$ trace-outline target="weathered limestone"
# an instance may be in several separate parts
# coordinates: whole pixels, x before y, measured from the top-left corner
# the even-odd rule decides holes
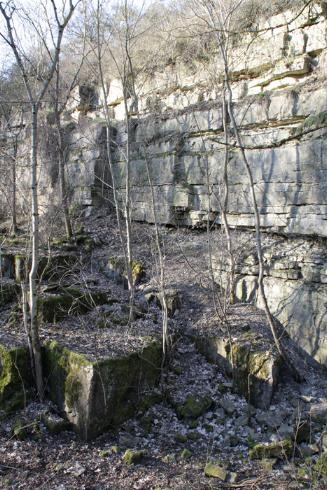
[[[80,259],[77,254],[59,252],[55,252],[49,256],[41,255],[39,259],[38,270],[37,275],[40,280],[56,281],[60,280],[63,276],[67,276],[67,273],[72,271],[73,267],[79,263]],[[27,265],[30,260],[24,253],[16,251],[7,250],[2,253],[0,263],[2,276],[15,281],[19,283],[27,278]]]
[[[141,351],[128,354],[124,357],[103,359],[92,362],[86,356],[73,352],[53,341],[44,346],[43,354],[45,374],[50,397],[65,414],[75,430],[85,439],[90,439],[109,429],[114,428],[133,415],[147,388],[153,387],[159,380],[162,354],[160,341],[149,339],[148,345]]]
[[[267,299],[272,312],[285,327],[292,338],[304,349],[316,358],[319,362],[327,363],[327,325],[326,312],[327,290],[327,272],[326,268],[327,258],[325,247],[316,242],[299,239],[286,240],[279,237],[274,238],[264,237],[264,248],[265,270],[264,284],[266,289]],[[243,302],[253,302],[262,307],[257,288],[258,270],[258,265],[254,246],[248,246],[254,243],[254,235],[244,233],[244,240],[247,245],[236,266],[236,284],[235,289],[236,297]],[[226,273],[221,270],[217,275],[217,279]],[[218,270],[221,266],[217,264]]]
[[[234,340],[231,347],[227,339],[219,337],[201,337],[196,340],[196,344],[201,353],[211,362],[217,363],[218,366],[233,376],[233,384],[236,391],[247,398],[250,403],[255,406],[264,409],[269,408],[274,391],[279,379],[279,371],[282,363],[281,358],[272,345],[269,351],[258,342],[254,333],[248,332]]]
[[[179,291],[173,288],[165,289],[165,296],[167,311],[169,317],[173,317],[176,312],[181,309],[182,303],[182,299],[181,295]],[[145,294],[145,299],[150,303],[154,301],[161,309],[163,306],[163,296],[161,292],[153,290]]]
[[[293,448],[293,444],[291,440],[286,439],[281,441],[275,442],[268,444],[258,444],[253,447],[250,451],[249,455],[251,459],[258,459],[275,458],[279,459],[284,460],[290,457],[292,453]]]
[[[18,408],[22,408],[26,403],[32,386],[32,379],[28,348],[23,346],[15,347],[9,347],[1,343],[0,346],[0,412],[10,413],[11,412]]]
[[[40,323],[49,322],[55,322],[63,319],[70,315],[76,316],[77,315],[83,314],[93,309],[95,306],[105,304],[111,301],[106,293],[99,291],[91,291],[75,288],[77,287],[67,287],[65,288],[59,288],[51,293],[46,293],[38,298],[38,319]]]
[[[12,281],[8,280],[4,281],[0,281],[0,306],[3,306],[7,304],[16,300],[18,291],[17,285]]]
[[[119,283],[123,283],[127,288],[128,284],[128,278],[125,261],[124,257],[110,257],[108,261],[104,266],[104,272],[112,279],[113,279]],[[144,267],[142,263],[134,259],[131,266],[132,270],[132,278],[135,285],[144,277],[145,273]]]
[[[310,5],[300,13],[290,9],[265,21],[258,19],[259,36],[254,31],[235,40],[230,60],[230,73],[233,95],[233,107],[253,176],[263,231],[289,237],[304,236],[310,242],[311,237],[327,238],[327,203],[326,199],[327,155],[326,133],[327,129],[327,52],[325,3],[315,2],[314,8]],[[221,87],[219,73],[224,68],[218,54],[206,62],[195,59],[187,66],[178,60],[157,72],[138,91],[139,114],[132,125],[131,144],[131,194],[133,219],[152,223],[154,219],[145,156],[148,160],[153,184],[157,217],[160,223],[180,226],[203,226],[208,218],[219,226],[222,222],[220,204],[223,193],[224,144]],[[72,101],[67,116],[66,134],[69,145],[67,169],[67,181],[73,203],[89,211],[104,197],[102,179],[111,182],[106,163],[105,134],[102,104],[107,102],[112,112],[112,134],[116,143],[112,146],[114,173],[120,201],[125,199],[125,156],[126,134],[122,86],[116,79],[106,102],[98,88],[77,90],[77,104]],[[318,267],[309,263],[280,269],[273,259],[265,278],[267,297],[273,312],[300,345],[322,362],[327,362],[327,341],[325,273],[326,256]],[[238,230],[253,229],[254,223],[249,184],[240,153],[229,124],[231,146],[228,164],[229,197],[227,211],[228,225]],[[256,301],[256,272],[243,269],[238,272],[236,291],[238,298],[244,301]],[[58,183],[54,160],[43,171],[40,187],[41,201],[55,194]],[[85,105],[85,93],[92,93],[92,104]],[[218,83],[211,84],[209,74],[217,73]],[[18,191],[24,193],[25,182]],[[292,262],[291,255],[282,260]]]

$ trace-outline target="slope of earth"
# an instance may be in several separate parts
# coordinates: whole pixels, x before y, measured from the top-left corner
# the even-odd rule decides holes
[[[70,429],[57,406],[49,403],[41,405],[34,402],[12,415],[2,417],[0,432],[0,488],[81,489],[134,489],[279,488],[326,488],[326,472],[324,464],[326,459],[327,383],[324,371],[308,357],[303,356],[301,366],[305,381],[296,384],[281,367],[276,374],[276,384],[268,385],[273,398],[267,407],[260,408],[260,399],[255,400],[256,408],[236,391],[227,365],[211,362],[199,350],[199,339],[225,339],[230,335],[235,345],[244,334],[247,339],[246,345],[259,345],[263,352],[275,352],[263,313],[254,307],[240,303],[228,308],[228,332],[222,318],[221,309],[213,307],[213,294],[206,261],[208,245],[205,232],[162,228],[160,232],[164,249],[167,287],[176,301],[169,320],[171,339],[171,354],[159,385],[145,393],[133,417],[92,441],[84,442]],[[144,338],[160,338],[161,311],[157,300],[150,301],[158,290],[158,275],[153,226],[133,224],[134,257],[143,264],[146,275],[137,286],[136,297],[135,321],[128,325],[128,292],[111,278],[106,267],[110,258],[122,255],[114,221],[100,212],[84,225],[96,245],[88,255],[90,262],[81,264],[70,277],[59,280],[60,286],[79,288],[93,293],[99,291],[106,294],[107,302],[93,307],[80,315],[70,311],[43,323],[41,333],[42,341],[55,340],[70,350],[86,356],[93,361],[128,355],[144,347]],[[23,342],[24,332],[17,318],[20,314],[13,303],[1,309],[1,343]],[[284,338],[289,352],[300,366],[299,355],[290,341]],[[43,294],[49,294],[54,285],[43,284]],[[219,298],[224,302],[223,292]]]

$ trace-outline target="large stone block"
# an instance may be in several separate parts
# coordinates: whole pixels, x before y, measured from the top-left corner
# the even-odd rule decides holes
[[[55,342],[51,342],[44,346],[43,352],[44,368],[50,398],[58,405],[79,435],[85,439],[90,439],[108,430],[116,428],[136,412],[138,404],[142,399],[146,390],[155,386],[160,378],[162,355],[161,342],[149,339],[141,351],[128,354],[119,358],[106,358],[95,361],[91,361],[85,356],[72,351]]]
[[[236,391],[247,398],[250,403],[255,406],[264,409],[268,409],[270,405],[273,394],[278,382],[280,368],[282,364],[282,359],[272,344],[269,349],[262,347],[255,333],[248,332],[240,336],[234,337],[231,346],[228,340],[220,337],[216,337],[200,338],[196,339],[196,344],[202,354],[211,362],[217,363],[221,368],[233,376],[233,384]]]
[[[32,379],[31,367],[28,348],[23,346],[15,347],[9,347],[1,342],[0,347],[0,410],[9,413],[18,408],[23,408],[27,401],[31,391]]]

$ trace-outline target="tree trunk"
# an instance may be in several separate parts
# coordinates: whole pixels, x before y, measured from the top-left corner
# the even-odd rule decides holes
[[[250,189],[250,193],[253,207],[255,222],[256,244],[259,266],[258,286],[259,292],[263,305],[267,320],[269,326],[277,349],[289,370],[297,381],[302,379],[298,371],[289,359],[282,343],[278,335],[274,319],[269,308],[264,286],[264,261],[262,245],[260,215],[255,190],[255,186],[252,173],[245,151],[239,129],[237,125],[234,113],[232,98],[233,98],[232,90],[229,77],[229,72],[227,54],[224,48],[223,41],[217,33],[219,47],[221,52],[224,64],[225,80],[228,95],[227,100],[227,107],[235,137],[238,145],[248,178]]]
[[[126,157],[126,161],[125,198],[125,209],[126,231],[126,237],[127,259],[128,265],[127,269],[128,285],[130,293],[130,321],[134,320],[133,319],[133,312],[135,289],[133,274],[133,264],[132,247],[131,214],[131,199],[130,156],[130,139],[131,135],[130,120],[127,101],[126,86],[124,89],[124,104],[126,116],[125,115],[126,124],[127,140]]]
[[[30,296],[29,300],[30,314],[30,330],[35,372],[35,378],[38,396],[41,401],[43,400],[44,391],[43,386],[42,361],[41,356],[41,347],[38,330],[37,309],[37,274],[39,258],[39,228],[37,175],[38,125],[38,108],[36,104],[32,104],[32,133],[31,156],[31,201],[32,217],[31,221],[32,227],[32,260],[31,269],[29,275],[29,290]]]
[[[14,235],[16,234],[18,230],[17,223],[17,216],[16,183],[16,163],[18,148],[18,139],[17,135],[15,136],[14,149],[12,168],[12,234]]]

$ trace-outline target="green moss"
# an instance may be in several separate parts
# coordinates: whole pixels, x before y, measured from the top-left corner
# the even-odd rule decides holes
[[[50,396],[54,402],[58,403],[59,407],[63,409],[66,404],[69,409],[73,409],[79,400],[82,388],[82,384],[80,378],[81,372],[81,368],[85,368],[93,364],[82,355],[75,353],[67,349],[62,347],[55,341],[52,341],[43,348],[43,356],[45,372],[48,381],[50,392]]]
[[[187,433],[187,438],[192,441],[196,441],[200,439],[201,436],[199,432],[195,431],[194,431]]]
[[[3,306],[13,301],[18,298],[17,297],[18,289],[16,284],[12,282],[8,282],[0,284],[0,306]]]
[[[129,465],[140,463],[146,455],[148,453],[144,450],[135,450],[129,449],[124,453],[123,458],[124,463],[125,463]]]
[[[181,459],[186,460],[186,459],[190,459],[192,456],[192,452],[189,450],[185,448],[185,450],[184,448],[180,455]]]
[[[212,399],[208,396],[201,396],[191,395],[187,397],[187,398],[184,404],[177,407],[177,413],[180,418],[187,419],[195,419],[199,417],[207,411],[209,410],[213,403]]]
[[[314,466],[314,471],[317,472],[319,477],[324,477],[322,478],[327,479],[327,453],[324,453],[323,455],[319,457]]]
[[[128,278],[125,261],[123,257],[110,257],[108,263],[109,269],[113,270],[117,276],[118,276],[122,279],[127,280]],[[139,261],[133,260],[131,263],[132,277],[135,285],[144,277],[145,273],[144,267],[143,263]]]
[[[12,412],[16,409],[24,406],[26,402],[30,392],[32,384],[32,379],[28,349],[22,347],[7,349],[2,345],[0,343],[0,409],[8,413]]]
[[[72,287],[68,288],[63,288],[59,294],[51,294],[38,298],[38,318],[40,323],[45,322],[53,322],[64,319],[68,315],[74,315],[74,316],[87,313],[97,305],[108,303],[108,299],[106,293],[98,291],[92,292],[83,291]]]
[[[270,458],[266,459],[262,459],[260,462],[260,465],[261,467],[264,471],[269,473],[270,472],[274,469],[278,461],[278,459],[276,458]]]
[[[187,442],[187,436],[183,434],[176,434],[175,438],[176,442],[183,444]]]
[[[163,398],[162,394],[158,393],[150,393],[141,397],[143,398],[139,401],[138,406],[138,411],[144,412],[154,405],[156,404],[160,404],[163,400]]]
[[[79,372],[75,369],[72,369],[69,373],[66,379],[65,388],[65,400],[68,408],[72,410],[77,403],[79,399],[82,389],[82,384],[78,377]]]
[[[62,409],[75,414],[73,422],[82,436],[88,438],[101,433],[106,429],[115,428],[127,419],[134,415],[138,407],[138,403],[146,389],[155,385],[160,380],[160,370],[162,358],[161,343],[156,341],[152,342],[140,352],[121,358],[104,359],[96,362],[91,362],[84,356],[72,352],[53,341],[45,345],[43,350],[44,370],[48,383],[50,398]]]
[[[13,427],[13,435],[16,439],[23,440],[27,438],[28,437],[28,433],[26,425],[26,422],[19,419],[19,420],[16,421]]]
[[[110,455],[110,451],[108,450],[102,450],[99,452],[99,456],[102,458],[106,458]]]
[[[264,407],[269,401],[268,399],[263,403],[262,391],[265,391],[267,383],[271,384],[271,379],[272,369],[278,369],[280,362],[273,352],[259,350],[261,345],[256,345],[255,339],[249,340],[246,333],[244,339],[247,343],[234,343],[229,354],[230,363],[234,365],[234,373],[233,382],[235,391],[245,396],[252,405],[256,406],[260,406]]]
[[[257,444],[250,450],[249,455],[250,459],[267,459],[273,458],[282,459],[290,457],[292,453],[293,449],[293,443],[289,438],[284,440],[280,441],[269,444]]]
[[[216,463],[210,462],[208,463],[207,463],[204,469],[204,475],[208,477],[217,478],[222,481],[226,481],[228,474],[228,473],[225,468],[221,465]]]
[[[126,357],[104,360],[94,364],[95,368],[96,379],[100,390],[103,382],[111,387],[111,401],[108,400],[108,410],[110,407],[110,426],[119,426],[121,422],[131,417],[139,406],[150,406],[158,400],[158,396],[148,397],[146,400],[142,398],[142,385],[147,387],[156,385],[159,380],[162,356],[161,344],[155,341],[150,343],[141,353],[133,353]],[[134,392],[138,386],[138,393]],[[142,379],[142,384],[139,383]]]

